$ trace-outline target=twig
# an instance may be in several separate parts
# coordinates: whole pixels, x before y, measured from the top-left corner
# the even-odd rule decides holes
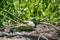
[[[42,35],[40,33],[38,39],[39,40]]]
[[[59,29],[55,28],[57,27],[52,24],[45,22],[39,22],[42,24],[50,25],[55,29],[60,32]]]
[[[48,38],[42,35],[43,38],[47,40],[48,40]]]

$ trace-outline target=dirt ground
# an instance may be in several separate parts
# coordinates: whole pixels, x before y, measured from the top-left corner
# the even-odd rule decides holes
[[[35,27],[34,31],[28,31],[30,32],[26,31],[23,31],[19,32],[9,33],[3,32],[2,36],[3,35],[5,36],[1,37],[0,36],[0,40],[60,40],[60,25],[55,25],[43,23],[39,24],[38,24],[36,28]],[[0,32],[0,34],[1,34],[1,33]]]

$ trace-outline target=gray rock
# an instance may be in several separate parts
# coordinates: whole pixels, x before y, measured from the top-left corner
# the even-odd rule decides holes
[[[31,21],[22,21],[25,22],[30,26],[33,26],[34,28],[35,24]]]
[[[27,30],[32,29],[36,26],[35,25],[32,21],[22,21],[27,24],[23,24],[23,23],[16,26],[19,30]]]

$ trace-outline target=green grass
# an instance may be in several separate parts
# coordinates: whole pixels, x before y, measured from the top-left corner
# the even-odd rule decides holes
[[[45,22],[55,23],[55,22],[59,23],[60,21],[60,2],[59,4],[60,1],[59,0],[55,1],[57,0],[0,0],[0,26],[4,25],[3,24],[4,21],[6,25],[7,24],[13,24],[21,22],[20,20],[29,20],[29,18],[33,17],[31,18],[35,17],[36,19],[40,19],[40,21]]]

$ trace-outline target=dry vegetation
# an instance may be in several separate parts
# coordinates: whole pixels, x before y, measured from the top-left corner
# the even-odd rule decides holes
[[[11,33],[10,31],[10,33],[6,32],[3,31],[2,34],[3,34],[0,39],[1,40],[5,40],[3,39],[10,40],[59,40],[60,34],[60,29],[59,31],[60,26],[59,25],[55,25],[51,24],[45,22],[44,24],[44,22],[39,24],[38,24],[36,28],[32,31],[28,30],[30,31],[21,31],[17,32],[19,31]]]

